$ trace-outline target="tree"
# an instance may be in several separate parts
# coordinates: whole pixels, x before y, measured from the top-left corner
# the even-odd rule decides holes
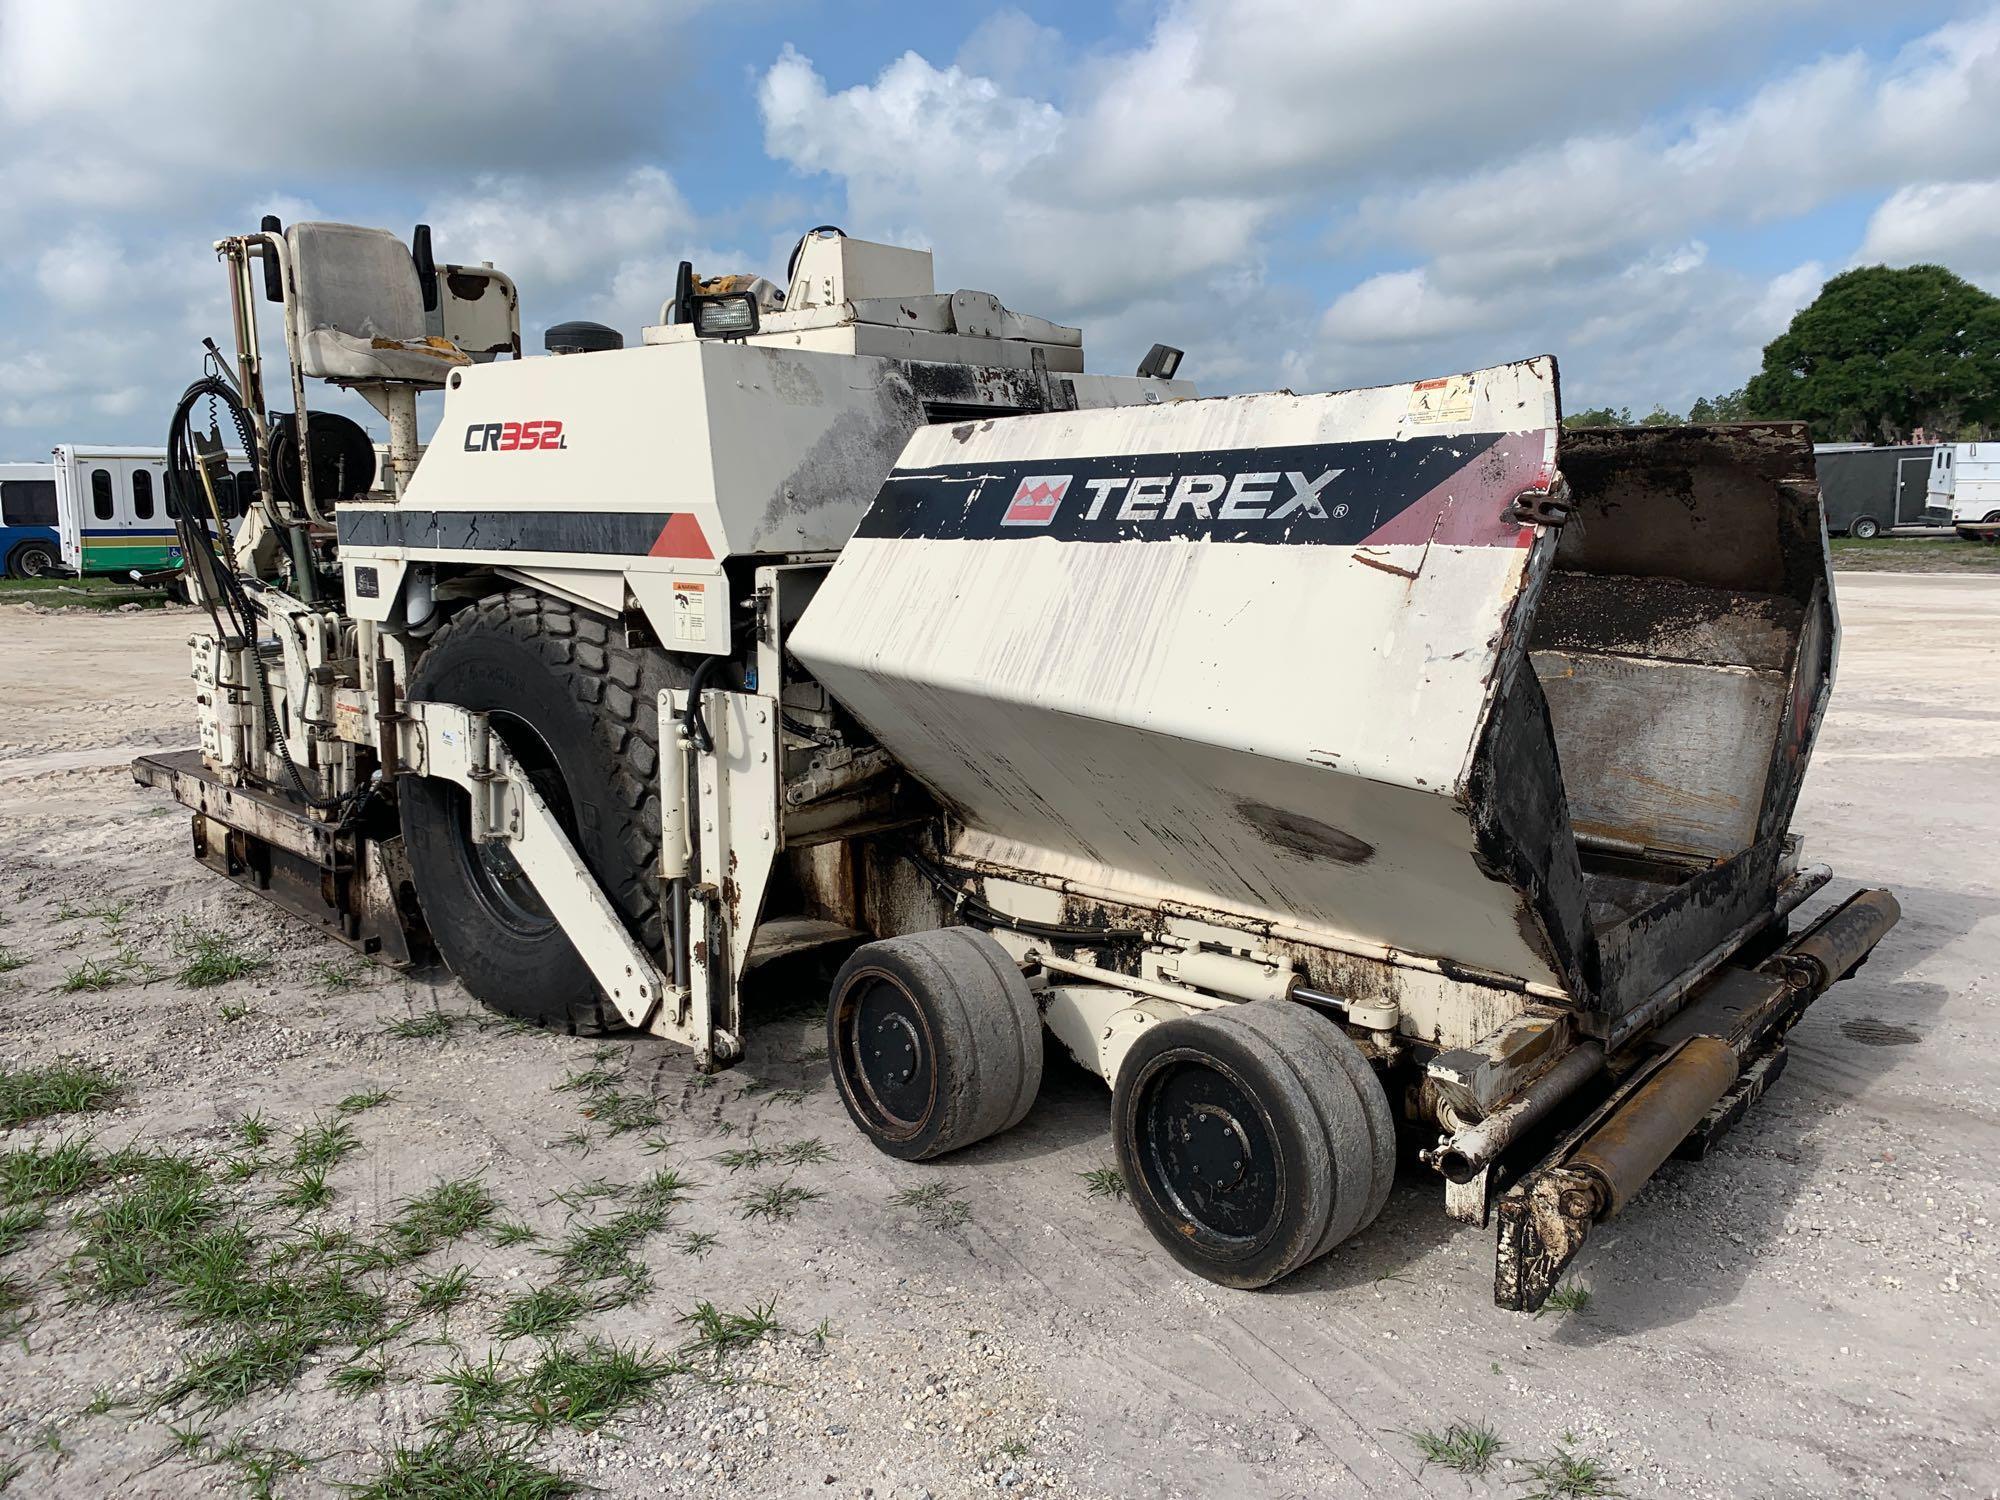
[[[1647,427],[1676,426],[1683,424],[1684,419],[1657,403],[1653,408],[1641,421],[1639,425]]]
[[[1583,410],[1564,417],[1561,425],[1565,428],[1617,427],[1634,425],[1630,408],[1617,408],[1602,407]]]
[[[1898,441],[1918,426],[1952,432],[1970,423],[1986,430],[2000,423],[2000,301],[1940,266],[1922,265],[1899,269],[1876,266],[1845,272],[1827,282],[1819,294],[1765,350],[1762,370],[1743,392],[1750,408],[1767,417],[1808,421],[1820,441]]]
[[[1687,420],[1693,424],[1731,423],[1752,420],[1753,415],[1743,388],[1733,392],[1710,397],[1698,398],[1690,409]]]

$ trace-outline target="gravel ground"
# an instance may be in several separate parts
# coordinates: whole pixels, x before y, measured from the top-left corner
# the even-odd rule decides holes
[[[155,1399],[189,1360],[227,1346],[217,1327],[180,1319],[149,1293],[105,1302],[77,1280],[75,1218],[108,1201],[101,1186],[67,1200],[0,1265],[28,1298],[0,1360],[0,1468],[19,1495],[256,1494],[258,1453],[291,1449],[306,1466],[274,1465],[277,1494],[316,1494],[374,1479],[388,1445],[418,1441],[449,1395],[432,1377],[466,1361],[522,1369],[539,1346],[493,1334],[512,1297],[545,1284],[599,1294],[548,1254],[560,1236],[639,1200],[579,1198],[579,1184],[640,1184],[665,1165],[693,1184],[631,1249],[650,1283],[629,1300],[587,1314],[577,1331],[668,1353],[686,1344],[697,1303],[735,1312],[769,1305],[778,1326],[717,1359],[702,1351],[595,1433],[556,1425],[534,1460],[615,1495],[1078,1496],[1527,1495],[1528,1466],[1567,1442],[1630,1496],[2000,1494],[1995,1264],[2000,1118],[1987,1060],[2000,1045],[1993,976],[2000,953],[2000,708],[1990,664],[2000,641],[2000,584],[1988,579],[1843,576],[1844,655],[1833,713],[1798,816],[1810,855],[1835,864],[1834,900],[1864,881],[1896,890],[1906,917],[1870,964],[1800,1025],[1786,1078],[1706,1164],[1672,1166],[1590,1245],[1575,1274],[1594,1294],[1582,1310],[1523,1319],[1490,1306],[1492,1236],[1445,1219],[1435,1179],[1410,1167],[1375,1227],[1270,1292],[1231,1294],[1173,1270],[1124,1204],[1091,1197],[1082,1173],[1111,1164],[1102,1085],[1062,1064],[1019,1129],[931,1167],[882,1158],[852,1132],[826,1079],[811,984],[768,985],[745,1064],[707,1081],[664,1043],[577,1040],[521,1031],[475,1009],[455,984],[351,967],[348,953],[210,875],[186,857],[186,821],[123,769],[134,752],[189,741],[183,640],[194,615],[0,612],[0,947],[26,962],[0,977],[0,1062],[13,1069],[74,1057],[124,1080],[111,1107],[0,1132],[0,1151],[90,1130],[100,1151],[133,1143],[190,1153],[224,1172],[252,1115],[274,1127],[266,1165],[230,1189],[277,1239],[346,1230],[364,1239],[437,1179],[475,1177],[537,1240],[503,1245],[488,1226],[379,1275],[397,1300],[417,1275],[465,1265],[473,1298],[396,1335],[383,1387],[350,1395],[333,1383],[351,1348],[321,1348],[293,1380],[217,1412]],[[378,1090],[390,1097],[345,1117],[359,1145],[327,1173],[330,1203],[300,1216],[270,1208],[297,1132]],[[1409,1433],[1457,1419],[1487,1423],[1506,1446],[1484,1478],[1424,1465]],[[219,931],[261,967],[210,988],[180,982],[190,932]],[[744,1216],[783,1187],[804,1190],[786,1218]],[[443,1036],[401,1037],[387,1022],[455,1016]],[[86,961],[106,967],[107,989],[63,991]],[[612,1096],[658,1124],[617,1132]],[[897,1196],[943,1183],[928,1211]],[[793,1146],[794,1162],[727,1156]],[[169,1428],[209,1434],[185,1454]]]

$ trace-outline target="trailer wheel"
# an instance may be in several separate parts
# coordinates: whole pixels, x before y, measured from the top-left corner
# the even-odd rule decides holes
[[[493,729],[525,769],[634,935],[651,950],[660,951],[657,694],[689,679],[679,663],[660,652],[633,650],[616,637],[609,622],[545,595],[523,590],[491,597],[459,612],[434,636],[412,675],[408,696],[488,712]],[[400,785],[402,826],[417,893],[438,948],[462,984],[480,1002],[535,1023],[574,1031],[610,1029],[622,1024],[575,949],[504,846],[473,843],[467,794],[450,782],[406,775]]]
[[[1874,517],[1862,516],[1853,521],[1849,528],[1849,535],[1857,539],[1868,540],[1874,539],[1882,534],[1882,527]]]
[[[1365,1101],[1382,1088],[1356,1053],[1363,1075],[1352,1073],[1340,1058],[1354,1047],[1336,1025],[1289,1001],[1263,1001],[1167,1022],[1144,1031],[1121,1067],[1114,1092],[1113,1136],[1124,1178],[1147,1228],[1186,1268],[1223,1285],[1247,1289],[1270,1284],[1326,1252],[1375,1217],[1393,1174],[1393,1121]]]
[[[1018,967],[992,936],[968,928],[955,927],[866,943],[850,956],[835,978],[828,1010],[828,1056],[836,1083],[851,1118],[881,1151],[904,1160],[928,1160],[1011,1128],[1027,1113],[1039,1088],[1044,1061],[1040,1012]]]

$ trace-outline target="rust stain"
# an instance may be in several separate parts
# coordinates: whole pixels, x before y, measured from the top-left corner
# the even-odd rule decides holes
[[[1357,551],[1349,555],[1353,560],[1375,569],[1413,581],[1419,576],[1415,570],[1406,569]]]

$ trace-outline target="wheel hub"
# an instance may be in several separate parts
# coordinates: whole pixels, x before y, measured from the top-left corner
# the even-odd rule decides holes
[[[1277,1153],[1262,1113],[1248,1090],[1229,1073],[1192,1058],[1169,1061],[1147,1085],[1138,1114],[1140,1162],[1157,1197],[1177,1211],[1197,1237],[1228,1242],[1255,1239],[1271,1225],[1280,1208]]]
[[[880,980],[866,986],[855,1002],[846,1035],[852,1070],[869,1101],[892,1125],[907,1126],[921,1122],[929,1112],[934,1088],[935,1062],[927,1031],[912,998],[895,985]]]

